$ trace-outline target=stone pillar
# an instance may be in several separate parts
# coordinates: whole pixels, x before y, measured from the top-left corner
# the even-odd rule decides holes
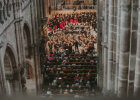
[[[108,42],[108,1],[110,0],[104,0],[104,19],[103,28],[103,32],[102,30],[104,37],[103,35],[104,48],[103,52],[104,50],[103,55],[104,53],[103,57],[103,61],[104,59],[103,64],[104,68],[103,73],[103,88],[104,92],[106,92],[107,82],[107,66],[108,62],[107,64],[108,52],[107,53],[108,49],[106,45]]]
[[[46,0],[41,1],[43,2],[43,8],[42,6],[43,12],[43,17],[46,17]]]
[[[47,0],[40,0],[39,4],[40,2],[40,14],[42,18],[45,17],[46,17],[46,11],[45,13],[46,9],[47,8],[45,8]]]
[[[118,25],[118,0],[114,0],[114,5],[113,9],[114,7],[113,12],[114,12],[113,15],[114,13],[113,20],[114,20],[113,25],[112,39],[113,41],[112,40],[113,44],[113,53],[112,51],[113,55],[113,63],[111,75],[112,77],[112,91],[114,94],[115,90],[115,85],[113,84],[117,83],[115,81],[116,76],[115,78],[116,74],[115,75],[116,70],[116,51],[117,39],[117,35],[118,29],[117,31]]]
[[[137,40],[137,48],[136,57],[136,61],[135,74],[134,87],[134,95],[138,95],[139,97],[140,91],[140,26],[138,26]],[[138,5],[139,4],[138,14],[138,18],[140,18],[140,0],[139,1]],[[140,19],[138,19],[138,25],[140,25]]]
[[[115,76],[115,94],[117,94],[118,90],[118,77],[119,63],[119,58],[120,44],[120,0],[118,0],[117,11],[117,34],[116,39],[117,37],[116,42],[116,63]]]
[[[114,16],[114,0],[109,0],[109,21],[108,19],[109,23],[108,24],[109,26],[108,31],[109,29],[108,36],[108,61],[107,76],[107,90],[111,90],[112,86],[112,74],[113,60],[113,36],[112,38],[113,34],[112,36],[113,32]]]
[[[0,76],[1,84],[0,84],[2,87],[1,86],[2,92],[3,96],[4,95],[8,94],[5,92],[7,92],[6,89],[7,85],[6,82],[5,70],[4,65],[4,60],[2,54],[3,50],[1,49],[4,49],[0,47]],[[0,42],[1,42],[1,41],[0,40]]]
[[[40,12],[39,6],[39,2],[38,4],[39,0],[34,0],[33,2],[32,13],[35,12],[34,16],[32,16],[32,20],[33,19],[35,20],[31,23],[36,26],[33,26],[32,30],[33,34],[33,44],[35,45],[33,50],[35,51],[33,51],[34,55],[33,53],[34,57],[33,55],[34,66],[35,72],[36,84],[36,88],[37,94],[40,94],[41,90],[42,81],[41,72],[40,65],[39,50],[39,45],[40,37],[39,39],[40,35],[39,33],[41,33],[41,28],[39,27],[41,24],[39,20],[37,19],[40,19],[40,15],[39,10]]]
[[[138,13],[137,9],[138,5],[138,0],[132,0],[131,11],[131,30],[130,39],[131,37],[130,42],[130,54],[129,58],[130,56],[129,60],[129,64],[128,79],[128,96],[132,96],[134,91],[134,78],[135,72],[136,58],[136,52],[137,38],[138,21]]]
[[[127,94],[127,88],[128,74],[129,58],[129,50],[130,44],[129,46],[130,42],[130,28],[131,12],[131,0],[121,0],[121,8],[120,12],[121,10],[120,23],[120,49],[119,64],[119,71],[118,86],[118,95],[121,96],[126,96]]]
[[[1,4],[0,7],[0,24],[3,24],[4,23],[3,12],[3,8]]]
[[[2,70],[3,72],[2,67],[1,58],[1,54],[0,55],[0,97],[3,93],[4,91],[3,87],[4,89],[3,82],[3,74]],[[1,42],[1,41],[0,40],[0,42]],[[1,49],[1,46],[0,48]],[[0,51],[1,52],[1,50]]]
[[[102,54],[102,45],[101,47],[102,38],[98,38],[98,58],[99,56],[98,63],[98,68],[97,66],[98,70],[97,68],[98,72],[98,77],[97,75],[98,80],[97,84],[100,90],[101,89],[103,88],[103,71],[102,58],[103,57]],[[102,22],[101,18],[102,14],[102,11],[103,7],[102,9],[103,3],[103,1],[102,0],[98,0],[98,17],[99,15],[98,20],[98,37],[102,37]]]
[[[21,73],[20,75],[21,68],[24,68],[25,58],[24,46],[23,39],[24,35],[23,32],[24,34],[22,24],[22,19],[18,18],[15,22],[14,24],[15,26],[15,36],[16,40],[17,54],[18,58],[17,62],[18,68],[16,68],[20,71],[17,71],[17,75],[20,77],[18,77],[19,81],[19,89],[20,93],[22,93],[22,89],[21,78]],[[23,34],[18,34],[21,33]]]
[[[43,19],[43,0],[40,0],[39,4],[40,6],[40,14]]]

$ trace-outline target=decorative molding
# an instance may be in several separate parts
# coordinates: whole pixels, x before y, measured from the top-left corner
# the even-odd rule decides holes
[[[12,4],[11,0],[4,0],[2,1],[4,2],[0,1],[0,24],[3,24],[11,15],[12,8]]]

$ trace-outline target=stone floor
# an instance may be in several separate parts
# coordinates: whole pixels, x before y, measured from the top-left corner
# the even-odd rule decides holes
[[[36,90],[35,89],[36,87],[35,80],[27,80],[26,83],[27,90],[27,94],[34,95],[36,95]]]

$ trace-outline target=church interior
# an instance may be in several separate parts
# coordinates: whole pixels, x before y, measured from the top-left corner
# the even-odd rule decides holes
[[[139,28],[140,20],[140,0],[0,0],[0,96],[14,96],[18,95],[31,96],[43,96],[43,97],[60,95],[65,96],[100,96],[107,97],[105,96],[114,97],[134,97],[140,95],[140,26]]]

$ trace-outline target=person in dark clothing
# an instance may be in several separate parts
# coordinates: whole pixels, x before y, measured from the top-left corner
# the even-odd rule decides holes
[[[58,20],[57,24],[57,28],[60,28],[60,24]]]
[[[80,24],[81,22],[81,16],[79,16],[78,21]]]
[[[73,53],[72,52],[72,46],[70,42],[69,47],[69,54]]]
[[[75,52],[76,50],[79,51],[78,47],[79,45],[78,41],[77,40],[74,44],[75,46]]]

